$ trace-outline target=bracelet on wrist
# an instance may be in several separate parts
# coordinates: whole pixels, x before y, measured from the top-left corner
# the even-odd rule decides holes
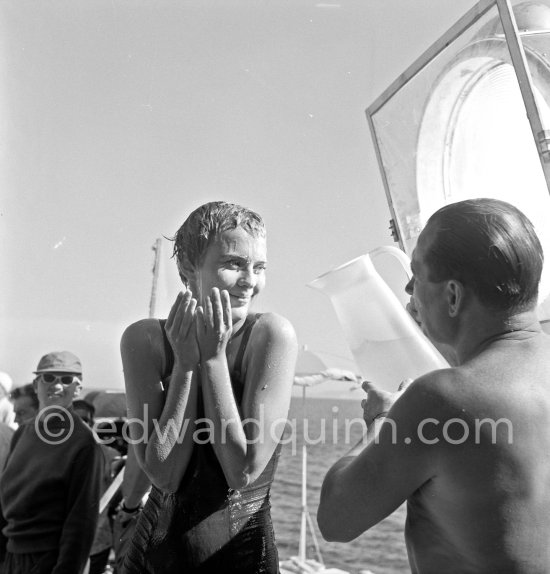
[[[128,514],[134,514],[142,510],[142,505],[141,503],[137,506],[133,508],[128,508],[126,505],[125,501],[123,500],[121,504],[121,510]]]

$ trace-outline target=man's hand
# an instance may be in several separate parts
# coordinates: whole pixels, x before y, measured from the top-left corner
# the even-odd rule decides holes
[[[366,381],[362,382],[362,387],[367,393],[367,398],[361,401],[361,405],[363,409],[363,417],[368,428],[378,418],[385,417],[392,406],[405,390],[413,381],[413,379],[406,379],[400,383],[397,393],[393,393],[380,389],[373,383]]]

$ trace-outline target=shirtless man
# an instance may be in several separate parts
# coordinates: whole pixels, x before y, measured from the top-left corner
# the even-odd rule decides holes
[[[450,345],[456,356],[457,366],[423,375],[399,393],[386,393],[365,382],[368,398],[363,403],[367,431],[365,440],[330,469],[323,484],[317,522],[326,540],[351,541],[407,502],[406,542],[412,573],[486,573],[550,573],[550,338],[542,332],[535,312],[543,258],[542,249],[529,220],[513,206],[493,199],[477,199],[451,204],[434,213],[421,234],[412,258],[413,277],[407,287],[412,308],[424,331],[434,342]]]

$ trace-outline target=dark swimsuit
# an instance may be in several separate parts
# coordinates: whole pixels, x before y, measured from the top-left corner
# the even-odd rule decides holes
[[[181,574],[185,573],[248,574],[275,574],[279,572],[278,559],[270,513],[270,491],[281,448],[279,444],[265,469],[254,483],[238,491],[229,488],[211,443],[201,444],[209,436],[208,425],[197,423],[196,438],[191,458],[178,490],[174,493],[167,493],[153,487],[139,520],[124,562],[123,574]],[[260,315],[251,315],[244,321],[242,338],[231,375],[232,388],[237,404],[241,404],[244,387],[241,371],[244,353],[252,328]],[[168,373],[173,369],[173,352],[165,337],[165,351],[170,363]],[[204,417],[203,396],[199,394],[198,418]],[[205,431],[197,432],[203,426]]]

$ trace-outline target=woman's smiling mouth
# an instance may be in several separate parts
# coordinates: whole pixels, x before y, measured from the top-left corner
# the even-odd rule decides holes
[[[251,295],[238,295],[230,294],[230,300],[242,306],[249,304],[251,300]]]

